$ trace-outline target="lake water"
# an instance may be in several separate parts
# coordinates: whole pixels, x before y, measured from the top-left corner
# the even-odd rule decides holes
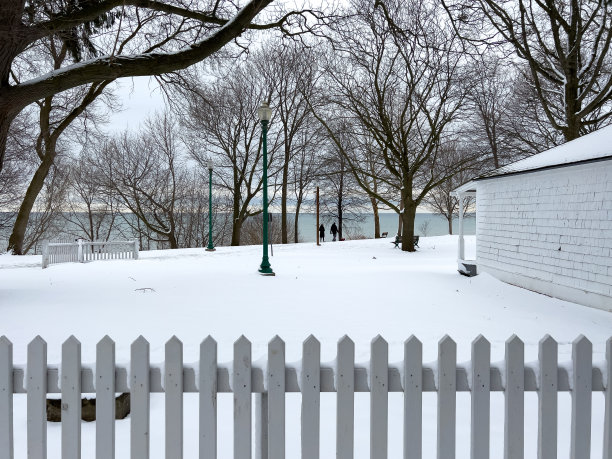
[[[448,234],[448,222],[443,216],[427,213],[417,213],[415,219],[415,234],[422,236],[439,236]],[[369,238],[374,238],[374,218],[373,214],[362,214],[363,221],[357,222],[350,222],[344,226],[347,239],[362,236]],[[299,232],[301,240],[305,242],[311,242],[315,241],[316,235],[316,214],[300,214],[299,219]],[[379,213],[380,221],[380,233],[387,232],[389,237],[393,237],[397,233],[398,227],[398,215],[395,213]],[[475,234],[475,217],[469,214],[464,220],[464,234],[469,235]],[[326,230],[326,237],[330,234],[329,229],[333,220],[323,219],[323,223]],[[457,218],[453,222],[453,232],[457,234],[459,226]],[[280,215],[273,215],[273,224],[280,221]]]
[[[415,219],[415,234],[422,236],[438,236],[448,234],[448,223],[444,217],[428,213],[417,213]],[[374,219],[373,214],[362,214],[359,221],[345,221],[343,237],[347,239],[374,238]],[[307,213],[299,215],[299,230],[300,242],[314,242],[316,237],[316,215]],[[394,237],[398,228],[398,215],[394,213],[380,213],[380,233],[387,232],[389,237]],[[469,235],[475,234],[475,218],[472,213],[464,219],[464,234]],[[321,218],[326,230],[326,239],[331,240],[330,229],[333,220],[326,218]],[[0,236],[0,254],[7,247],[8,241],[6,236]],[[272,225],[280,225],[280,214],[274,213],[272,219]],[[453,232],[458,234],[458,219],[454,219],[453,224]],[[64,235],[56,239],[73,239],[74,235]],[[120,238],[117,234],[110,239]],[[292,241],[292,233],[288,236]]]

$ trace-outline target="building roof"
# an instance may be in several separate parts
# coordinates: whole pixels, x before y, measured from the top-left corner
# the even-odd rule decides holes
[[[470,180],[470,181],[458,187],[452,191],[450,193],[451,196],[460,197],[460,195],[464,195],[475,194],[476,192],[476,183],[474,180]]]
[[[561,145],[502,167],[476,178],[477,180],[550,168],[567,166],[579,163],[588,162],[596,160],[612,159],[612,125],[611,125]]]
[[[553,148],[494,170],[473,179],[452,191],[451,195],[456,196],[474,192],[476,188],[476,181],[508,175],[531,172],[544,169],[569,166],[586,162],[605,160],[612,160],[612,124],[574,140]]]

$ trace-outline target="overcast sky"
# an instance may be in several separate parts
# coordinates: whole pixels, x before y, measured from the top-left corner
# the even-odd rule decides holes
[[[164,103],[162,94],[155,79],[149,76],[145,77],[123,78],[117,81],[116,85],[115,94],[122,105],[123,110],[109,115],[109,122],[105,130],[112,132],[122,131],[127,128],[131,130],[137,130],[148,116],[164,109]]]
[[[155,78],[147,77],[122,78],[117,80],[115,93],[123,108],[121,112],[110,114],[109,123],[104,129],[108,132],[122,131],[126,129],[135,130],[146,120],[148,116],[164,109],[163,97]],[[312,8],[334,7],[339,4],[346,4],[348,0],[285,0],[288,9],[296,10]]]

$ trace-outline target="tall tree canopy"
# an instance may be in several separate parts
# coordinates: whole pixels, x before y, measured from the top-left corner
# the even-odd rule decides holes
[[[311,18],[317,19],[321,16],[315,11],[283,11],[282,5],[277,5],[260,24],[253,19],[274,0],[250,0],[244,3],[227,0],[1,0],[0,10],[0,172],[3,166],[9,128],[16,116],[31,103],[84,84],[134,76],[156,75],[180,70],[209,57],[250,29],[258,30],[279,28],[288,34],[300,33],[312,25]],[[38,50],[40,41],[56,36],[62,40],[71,56],[61,68],[54,68]]]
[[[354,0],[351,4],[352,14],[336,28],[333,42],[334,50],[324,68],[325,83],[329,89],[321,100],[311,103],[316,116],[348,163],[359,186],[370,196],[400,214],[403,223],[402,250],[414,251],[414,221],[417,209],[428,192],[454,175],[462,168],[467,158],[446,168],[434,167],[439,161],[440,146],[456,135],[453,128],[469,87],[463,66],[457,34],[444,22],[444,14],[437,1],[398,0],[370,3],[366,0]],[[346,144],[341,131],[348,132],[354,146]],[[396,197],[392,200],[389,191]]]
[[[602,126],[612,115],[612,55],[610,48],[612,41],[612,2],[601,2],[590,0],[442,0],[466,40],[477,44],[482,51],[482,44],[506,47],[514,53],[522,65],[516,67],[523,73],[524,78],[533,88],[540,106],[552,128],[561,133],[567,142]]]

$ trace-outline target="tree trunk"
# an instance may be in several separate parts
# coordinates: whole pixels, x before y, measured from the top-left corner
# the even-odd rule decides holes
[[[381,238],[380,237],[380,221],[378,207],[377,201],[376,199],[371,197],[370,199],[372,204],[373,211],[374,217],[374,235],[375,239]]]
[[[179,248],[177,240],[173,232],[171,232],[168,236],[168,240],[170,247],[170,249],[177,249]]]
[[[415,252],[414,243],[414,226],[417,204],[412,202],[406,204],[404,208],[404,212],[401,214],[402,218],[403,227],[402,242],[402,251]]]
[[[338,204],[337,208],[338,216],[338,241],[342,240],[343,236],[342,227],[343,229],[343,213],[342,198],[342,194],[339,194]]]
[[[46,178],[53,163],[54,155],[47,155],[38,167],[29,185],[20,208],[9,239],[8,251],[12,251],[14,255],[23,255],[23,245],[26,231],[30,215],[36,199],[43,187]]]
[[[295,216],[294,225],[294,242],[296,243],[300,242],[298,240],[299,234],[298,227],[299,215],[301,204],[301,197],[297,199],[296,206]]]
[[[403,225],[403,216],[402,216],[404,208],[404,198],[403,193],[401,193],[400,200],[400,213],[398,219],[398,228],[397,235],[400,236],[402,235]]]
[[[9,78],[12,64],[16,56],[24,49],[23,38],[25,34],[26,27],[21,25],[21,21],[26,1],[24,0],[3,0],[0,3],[0,20],[2,24],[0,31],[0,86],[5,87],[9,86]]]
[[[337,208],[338,210],[338,239],[340,242],[343,238],[343,204],[344,182],[344,159],[341,155],[341,170],[340,176]]]
[[[450,217],[447,217],[448,223],[449,236],[453,234],[453,225],[452,221],[453,217],[451,213]]]
[[[94,240],[98,234],[94,230],[93,216],[90,202],[88,202],[87,205],[88,218],[89,226],[89,230],[90,234],[88,236],[91,241],[95,241]]]
[[[288,143],[285,147],[285,152],[283,169],[282,176],[281,210],[281,240],[282,244],[287,244],[288,242],[287,208],[288,180],[289,170],[289,160],[290,154],[289,147]],[[285,132],[285,139],[287,139],[287,135]]]
[[[0,113],[0,173],[3,169],[4,160],[9,132],[11,124],[15,116],[4,113]]]
[[[579,97],[580,92],[579,87],[580,86],[578,74],[580,66],[578,60],[578,48],[580,45],[576,41],[576,31],[570,31],[569,41],[575,45],[569,52],[566,60],[565,79],[564,95],[567,126],[563,132],[566,142],[576,139],[581,135],[580,130],[582,125],[582,121],[578,114],[582,109]],[[581,12],[574,10],[572,16],[579,17]]]
[[[582,124],[581,119],[574,113],[567,113],[567,127],[563,131],[564,137],[566,142],[577,139],[581,136],[580,131]]]
[[[236,177],[236,171],[234,167],[234,187],[233,194],[232,217],[232,227],[231,246],[240,246],[240,231],[242,220],[241,222],[240,207],[240,185]]]
[[[240,244],[241,222],[240,218],[237,218],[233,220],[232,231],[231,246],[239,246]]]

